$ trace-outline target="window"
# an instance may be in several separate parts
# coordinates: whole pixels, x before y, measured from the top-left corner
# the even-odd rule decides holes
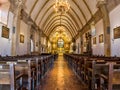
[[[2,5],[1,4],[0,11],[0,23],[5,24],[3,25],[7,25],[8,18],[8,14],[10,3],[6,3]]]
[[[92,22],[91,27],[91,35],[94,37],[96,35],[96,31],[94,22]]]
[[[63,48],[64,46],[64,40],[60,38],[59,40],[58,38],[58,48]]]

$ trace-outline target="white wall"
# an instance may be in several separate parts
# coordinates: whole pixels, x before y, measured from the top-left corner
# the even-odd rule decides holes
[[[96,31],[96,35],[92,37],[92,45],[93,55],[104,55],[104,43],[99,43],[99,35],[103,34],[103,37],[104,37],[104,36],[103,32],[104,34],[104,30],[103,21],[102,19],[96,23],[95,26]],[[93,38],[96,37],[96,44],[93,45]]]
[[[0,24],[0,55],[4,56],[9,55],[10,57],[11,53],[11,38],[12,34],[13,22],[13,15],[14,17],[13,13],[9,12],[8,21],[9,21],[7,26],[9,29],[9,39],[4,38],[1,36],[2,32],[2,28],[3,24]]]
[[[19,47],[17,52],[17,55],[24,55],[24,54],[27,54],[27,35],[28,35],[27,30],[28,30],[28,25],[22,21],[22,19],[20,24],[20,34],[24,35],[24,43],[21,43],[19,42],[19,46],[18,46]],[[20,35],[19,36],[20,36]],[[20,40],[19,41],[20,41]]]
[[[117,55],[115,56],[120,56],[120,38],[116,39],[114,39],[113,33],[113,29],[119,26],[120,26],[120,5],[118,5],[115,9],[111,11],[109,15],[110,19],[110,23],[111,29],[110,27],[111,33],[111,55],[113,56]]]

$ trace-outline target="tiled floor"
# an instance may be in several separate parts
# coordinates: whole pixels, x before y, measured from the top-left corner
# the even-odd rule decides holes
[[[41,86],[39,87],[40,89],[38,90],[87,90],[85,87],[74,74],[70,68],[68,67],[67,62],[62,58],[64,57],[60,56],[59,55],[58,60],[56,60],[53,68],[48,72],[46,76],[42,81]]]

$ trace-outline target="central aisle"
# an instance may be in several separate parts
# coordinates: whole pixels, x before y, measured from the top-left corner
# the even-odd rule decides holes
[[[61,55],[60,57],[59,55],[58,60],[55,61],[54,66],[47,74],[45,78],[44,76],[44,79],[43,79],[39,90],[88,90],[83,87],[85,87],[79,80],[75,75],[71,69],[69,68],[67,63]]]

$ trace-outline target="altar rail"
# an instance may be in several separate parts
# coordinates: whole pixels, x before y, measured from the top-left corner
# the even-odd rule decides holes
[[[83,82],[85,84],[88,86],[89,90],[120,90],[120,58],[114,57],[96,57],[84,56],[80,55],[64,54],[64,58],[68,61],[69,66],[71,67],[76,74]]]
[[[0,60],[0,90],[36,90],[37,86],[41,84],[40,83],[41,79],[45,76],[46,72],[53,66],[54,61],[57,57],[59,55],[41,55],[39,56],[30,56],[22,57],[24,56],[17,58],[19,57],[5,57],[4,60]]]

